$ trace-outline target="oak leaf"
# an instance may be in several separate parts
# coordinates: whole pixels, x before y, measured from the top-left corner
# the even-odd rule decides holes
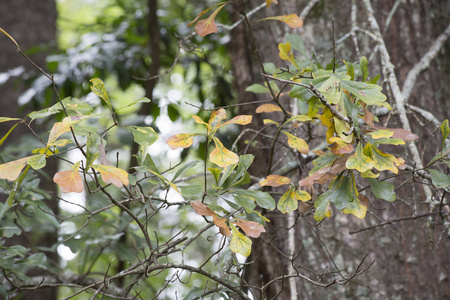
[[[53,182],[57,183],[63,193],[67,193],[71,192],[80,193],[84,191],[84,186],[82,178],[78,170],[81,162],[77,162],[71,167],[72,171],[61,171],[56,173],[53,178]]]

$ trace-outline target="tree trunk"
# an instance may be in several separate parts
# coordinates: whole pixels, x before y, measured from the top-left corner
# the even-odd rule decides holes
[[[55,0],[30,1],[26,0],[1,0],[0,5],[0,26],[15,39],[25,53],[31,48],[40,46],[44,49],[56,47],[56,22],[57,14]],[[27,86],[18,77],[11,77],[4,85],[0,85],[0,104],[2,108],[1,116],[10,117],[23,117],[32,110],[37,109],[31,102],[24,108],[18,108],[18,97],[26,90]],[[0,33],[0,74],[22,66],[26,72],[37,72],[37,70],[16,51],[16,46],[4,35]],[[52,232],[45,232],[40,236],[31,236],[27,233],[14,237],[7,241],[7,244],[12,245],[20,244],[28,248],[35,247],[51,247],[57,242],[56,229]],[[42,299],[49,300],[56,299],[57,293],[56,287],[27,292],[21,295],[21,299]],[[7,145],[19,144],[22,139],[31,132],[23,125],[19,125],[7,139],[2,146],[3,150]],[[37,65],[45,69],[48,51],[34,51],[29,56]],[[40,187],[53,196],[54,188],[51,179],[41,176],[41,182]],[[54,158],[48,160],[45,170],[50,176],[57,171],[57,162]],[[12,127],[11,122],[0,123],[0,139]],[[58,203],[55,196],[45,202],[53,211],[57,211]],[[53,264],[58,265],[58,257],[55,251],[46,253],[47,257]],[[28,276],[39,276],[44,275],[42,269],[31,269]],[[0,201],[5,202],[7,195],[2,195]],[[30,244],[30,241],[38,241],[34,244]]]

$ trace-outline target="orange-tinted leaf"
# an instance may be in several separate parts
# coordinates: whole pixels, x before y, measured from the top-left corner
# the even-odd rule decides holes
[[[278,1],[276,0],[265,0],[266,2],[267,7],[270,8],[270,6],[272,3],[277,4],[278,4]]]
[[[203,11],[199,14],[198,14],[194,20],[189,23],[188,22],[188,27],[192,26],[192,24],[193,24],[202,16],[210,10],[216,7],[225,3],[226,2],[221,2],[217,4],[211,7],[210,7]]]
[[[309,151],[309,147],[307,143],[302,139],[293,135],[286,131],[282,131],[288,138],[288,142],[289,146],[295,149],[304,154],[307,154]]]
[[[406,142],[415,140],[419,137],[417,135],[411,132],[404,129],[398,128],[390,128],[389,130],[393,131],[394,133],[392,137],[395,138],[401,139]]]
[[[22,170],[26,165],[28,160],[35,156],[30,156],[6,163],[0,165],[0,179],[6,179],[10,181],[12,181],[16,180],[19,176]]]
[[[229,124],[233,124],[244,125],[250,124],[252,121],[252,115],[239,115],[222,124],[216,127],[219,128],[225,126]]]
[[[217,26],[214,20],[218,13],[226,4],[223,4],[216,8],[216,9],[207,19],[198,21],[196,25],[195,24],[195,29],[196,33],[202,37],[203,37],[209,34],[217,32]]]
[[[239,162],[239,156],[233,152],[224,147],[220,140],[215,137],[213,137],[216,147],[211,153],[210,156],[210,161],[214,163],[223,168],[229,165],[235,164]]]
[[[289,184],[290,183],[290,179],[287,177],[279,175],[268,175],[268,176],[258,184],[261,186],[269,186],[276,187]]]
[[[80,162],[78,162],[72,166],[71,171],[63,171],[59,172],[54,175],[53,180],[60,187],[62,192],[65,193],[73,192],[80,193],[84,191],[84,186],[82,178],[78,170]]]
[[[284,15],[272,17],[265,18],[259,21],[268,20],[276,20],[281,21],[288,25],[289,27],[294,28],[298,28],[302,26],[303,25],[303,21],[299,18],[297,14],[292,14],[288,15]]]
[[[221,234],[227,237],[231,236],[231,232],[226,223],[226,219],[220,217],[214,214],[212,215],[213,221],[213,223],[218,227]]]
[[[396,160],[395,164],[398,168],[399,169],[404,170],[406,167],[405,162],[403,158],[396,158],[397,162]]]
[[[323,184],[331,180],[337,176],[337,174],[341,172],[346,169],[345,165],[348,159],[352,155],[347,154],[342,157],[338,159],[331,165],[320,169],[310,176],[303,179],[298,182],[299,186],[303,186],[309,188],[315,183]]]
[[[180,134],[177,134],[170,137],[166,140],[166,142],[172,150],[175,150],[181,147],[186,148],[190,147],[193,143],[193,136],[197,135],[195,134],[189,134],[184,133]]]
[[[97,165],[92,165],[92,167],[100,173],[103,181],[107,184],[111,183],[112,184],[119,188],[120,188],[124,185],[128,185],[129,183],[128,177],[128,173],[125,171],[119,168],[113,167],[115,166]]]
[[[47,145],[51,145],[55,142],[58,137],[67,132],[70,131],[70,126],[67,124],[63,122],[55,122],[50,132],[48,140]]]
[[[256,113],[267,113],[271,112],[282,111],[282,110],[278,105],[272,104],[262,104],[264,105],[260,105],[256,110]]]
[[[319,149],[320,150],[316,150],[312,151],[314,153],[319,156],[325,155],[327,153],[325,152],[324,151]]]
[[[247,236],[255,238],[259,238],[260,234],[264,232],[266,232],[263,226],[263,225],[253,221],[249,221],[241,219],[235,219],[239,221],[240,222],[234,222],[232,223],[238,226],[244,231]]]
[[[352,144],[348,144],[344,142],[341,138],[337,137],[331,137],[329,140],[332,142],[334,142],[334,144],[331,149],[331,152],[335,154],[341,154],[352,153],[354,148],[353,148]]]
[[[204,216],[213,216],[215,215],[214,211],[210,209],[207,205],[203,204],[201,201],[195,200],[197,201],[191,201],[190,203],[192,207],[193,207],[197,214]]]
[[[374,125],[374,116],[370,111],[365,108],[365,106],[364,105],[364,110],[365,114],[364,119],[365,123],[369,125],[371,127],[375,126]]]

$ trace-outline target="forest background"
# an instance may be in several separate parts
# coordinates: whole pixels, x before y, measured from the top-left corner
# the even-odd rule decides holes
[[[235,1],[214,7],[199,19],[216,14],[217,32],[204,36],[191,21],[217,1],[137,1],[5,0],[0,2],[0,27],[17,42],[24,56],[8,36],[0,33],[0,117],[19,118],[17,122],[1,119],[0,128],[0,164],[31,156],[33,150],[42,148],[54,123],[64,120],[62,109],[47,110],[69,96],[89,105],[74,109],[78,114],[104,114],[85,121],[79,133],[79,148],[70,151],[78,141],[60,147],[60,154],[50,153],[44,168],[32,166],[16,192],[17,179],[7,180],[3,168],[0,186],[1,273],[0,296],[9,299],[210,299],[224,298],[283,299],[445,299],[449,297],[449,210],[448,127],[450,87],[450,4],[446,1],[393,0],[371,1]],[[383,150],[405,160],[398,173],[381,172],[381,185],[360,178],[355,181],[359,195],[365,194],[367,211],[363,220],[331,205],[331,216],[318,221],[318,198],[350,173],[348,168],[329,184],[315,181],[309,188],[298,183],[318,164],[311,161],[333,151],[325,133],[332,125],[300,118],[284,129],[308,142],[310,152],[288,147],[292,138],[263,119],[283,122],[285,112],[255,113],[260,105],[273,103],[295,115],[314,117],[310,112],[312,104],[289,92],[294,89],[294,76],[277,77],[291,82],[289,86],[272,78],[271,89],[287,89],[274,96],[261,73],[274,75],[291,71],[305,75],[301,82],[310,84],[305,73],[313,71],[309,63],[334,72],[333,57],[337,73],[351,74],[349,64],[368,81],[377,77],[392,111],[380,106],[369,110],[380,119],[376,126],[408,130],[396,137],[405,141],[405,145],[383,145]],[[97,165],[111,164],[128,172],[145,172],[145,190],[119,188],[84,177],[86,188],[82,193],[63,193],[53,179],[56,173],[66,171],[82,159],[87,144],[99,150]],[[239,155],[250,153],[256,156],[251,167],[248,155],[228,173],[257,198],[253,208],[244,192],[221,195],[219,204],[213,196],[215,166],[209,155],[218,145],[213,136]],[[226,109],[226,121],[236,116],[253,116],[251,125],[230,125],[213,134],[195,138],[191,148],[172,150],[166,141],[175,134],[196,132],[205,135],[205,126],[191,117],[195,115],[206,123],[217,108]],[[291,187],[262,187],[257,183],[273,173],[290,178]],[[312,199],[295,198],[296,208],[279,206],[281,196],[291,189],[308,193]],[[275,17],[296,14],[302,21],[302,27],[279,21]],[[237,250],[218,230],[229,231],[243,243]],[[89,134],[80,134],[91,125],[102,138],[89,142]],[[226,184],[226,164],[215,185]],[[290,54],[306,64],[295,70]],[[246,222],[257,222],[265,226],[233,220],[247,211]],[[364,117],[363,132],[376,131]],[[91,78],[101,78],[108,94],[106,102],[101,84]],[[212,212],[203,206],[190,203],[197,200],[210,205]],[[244,233],[252,238],[251,255],[248,247]],[[224,226],[214,219],[220,216],[228,220]],[[272,199],[277,201],[278,209],[272,210]],[[247,233],[241,224],[253,225]],[[136,129],[145,128],[145,138]],[[325,106],[316,113],[324,115]]]

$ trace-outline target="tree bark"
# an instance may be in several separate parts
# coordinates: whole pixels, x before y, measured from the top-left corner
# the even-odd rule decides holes
[[[0,26],[15,39],[25,53],[33,47],[41,46],[44,50],[36,51],[29,55],[30,59],[45,70],[47,56],[50,51],[44,49],[56,48],[56,22],[57,14],[55,0],[30,1],[24,0],[1,0],[0,5]],[[31,102],[25,107],[18,108],[18,98],[27,88],[20,78],[11,77],[6,83],[0,86],[0,104],[2,108],[1,116],[10,117],[23,117],[32,110],[40,109]],[[16,51],[16,46],[4,35],[0,33],[0,74],[22,66],[26,72],[37,73],[37,70]],[[31,236],[27,233],[11,238],[6,244],[19,244],[28,248],[35,247],[52,247],[57,241],[56,229],[51,232],[44,232],[39,236]],[[38,299],[52,300],[57,298],[57,288],[47,288],[23,293],[20,299]],[[29,130],[23,125],[19,125],[8,138],[2,146],[3,150],[8,145],[20,144],[22,139],[29,134]],[[54,188],[52,180],[40,175],[41,183],[40,187],[54,196]],[[44,170],[50,174],[50,179],[57,169],[57,162],[55,158],[48,160]],[[44,201],[53,211],[57,212],[58,204],[56,197]],[[11,127],[11,122],[0,123],[0,135],[2,138]],[[58,262],[58,255],[54,252],[46,252],[47,259],[56,266]],[[33,276],[44,275],[42,269],[31,269],[28,275]],[[1,195],[0,201],[5,202],[7,195]],[[30,244],[31,240],[36,242]]]

